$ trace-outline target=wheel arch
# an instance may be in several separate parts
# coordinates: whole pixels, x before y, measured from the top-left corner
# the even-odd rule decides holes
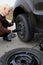
[[[23,13],[27,14],[27,12],[25,8],[23,6],[23,8],[19,6],[18,8],[17,6],[13,12],[13,17],[15,17],[16,18],[18,14],[23,14]]]
[[[22,14],[27,14],[28,17],[29,15],[32,21],[32,23],[35,27],[36,25],[36,19],[33,13],[29,10],[27,11],[23,6],[19,6],[15,8],[13,12],[13,20],[15,20],[17,16],[17,15]]]

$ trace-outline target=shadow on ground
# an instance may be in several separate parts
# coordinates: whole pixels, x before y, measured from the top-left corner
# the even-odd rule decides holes
[[[32,42],[39,43],[40,43],[40,40],[43,39],[43,33],[39,33],[35,34],[35,35],[32,41]]]

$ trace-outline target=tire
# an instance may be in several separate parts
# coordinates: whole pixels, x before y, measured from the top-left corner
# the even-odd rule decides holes
[[[17,16],[16,21],[16,28],[22,30],[18,32],[17,33],[17,34],[19,38],[20,39],[25,42],[27,42],[31,40],[32,40],[32,39],[34,35],[34,33],[32,23],[30,17],[26,16],[26,14],[21,14]]]
[[[0,59],[0,65],[39,65],[43,65],[43,54],[40,52],[34,49],[22,48],[18,48],[20,49],[14,49],[10,51],[3,55]],[[19,63],[20,64],[18,64],[18,63]],[[21,64],[21,63],[22,63],[23,64]]]

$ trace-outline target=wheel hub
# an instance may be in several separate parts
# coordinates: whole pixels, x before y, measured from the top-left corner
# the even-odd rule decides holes
[[[6,64],[11,65],[38,65],[38,62],[34,56],[35,55],[29,54],[31,53],[27,54],[22,52],[20,53],[16,53],[18,54],[13,55],[8,59],[8,63]]]
[[[25,35],[25,27],[23,22],[22,21],[18,23],[17,28],[18,29],[22,31],[19,31],[19,35],[22,37],[26,36]]]
[[[17,56],[16,59],[15,59],[17,64],[20,65],[18,64],[23,65],[29,65],[31,63],[32,59],[30,56],[24,54],[24,55]]]

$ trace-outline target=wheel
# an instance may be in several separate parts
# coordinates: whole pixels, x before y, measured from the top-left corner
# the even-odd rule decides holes
[[[22,41],[26,42],[32,40],[32,39],[34,35],[33,29],[30,17],[26,16],[26,14],[21,14],[17,16],[16,21],[16,28],[22,30],[18,32],[17,31],[18,36]]]
[[[14,49],[10,51],[3,55],[0,59],[0,65],[43,65],[43,54],[40,52],[34,49],[22,48],[18,48],[20,49]]]

